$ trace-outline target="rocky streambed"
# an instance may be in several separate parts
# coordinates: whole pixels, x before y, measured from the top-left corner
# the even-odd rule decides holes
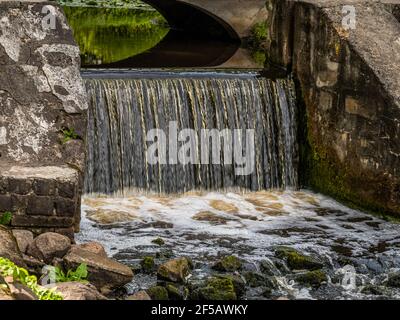
[[[400,225],[343,206],[329,198],[306,191],[264,192],[248,193],[231,192],[223,193],[210,193],[192,192],[177,196],[143,195],[120,197],[86,196],[83,201],[83,220],[75,243],[66,236],[50,232],[35,237],[30,230],[13,230],[0,225],[0,299],[44,299],[89,300],[109,299],[140,300],[185,300],[291,299],[400,299]]]
[[[230,192],[224,193],[210,193],[192,192],[177,196],[141,195],[126,197],[86,197],[83,201],[84,214],[81,231],[77,238],[78,242],[97,241],[104,244],[108,255],[133,269],[135,275],[132,281],[119,291],[119,297],[124,298],[135,295],[140,298],[149,295],[154,299],[393,299],[400,298],[400,225],[346,207],[326,197],[306,191],[265,192],[249,193]]]

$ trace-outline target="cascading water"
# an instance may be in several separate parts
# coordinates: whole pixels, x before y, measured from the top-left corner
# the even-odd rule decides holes
[[[164,193],[181,193],[192,189],[215,190],[225,190],[235,188],[242,188],[252,190],[293,188],[297,186],[297,160],[295,104],[292,81],[260,79],[250,75],[233,78],[216,75],[212,78],[184,77],[133,79],[87,79],[86,84],[90,102],[88,137],[88,156],[85,189],[87,193],[125,193],[131,189],[147,190]],[[154,129],[161,129],[168,133],[171,121],[176,122],[178,132],[183,129],[190,128],[198,132],[203,129],[216,129],[220,132],[225,129],[254,129],[254,169],[249,175],[237,175],[234,164],[228,165],[215,164],[210,158],[209,164],[199,161],[194,164],[150,164],[147,158],[149,143],[146,139],[147,131]],[[222,164],[226,155],[222,146],[219,157]],[[196,147],[195,154],[200,155],[203,145],[199,143]],[[243,155],[250,152],[249,146],[243,143]],[[169,149],[168,160],[173,156]]]
[[[195,263],[196,267],[188,281],[194,287],[213,274],[210,268],[220,256],[236,255],[245,261],[239,274],[248,282],[241,299],[273,299],[281,296],[303,299],[349,299],[359,298],[374,299],[378,295],[382,298],[400,298],[400,289],[388,285],[388,277],[400,269],[399,249],[400,243],[400,226],[346,207],[328,198],[306,190],[297,191],[297,167],[298,149],[296,137],[296,107],[293,84],[290,79],[271,80],[258,78],[252,73],[237,74],[209,72],[119,72],[86,73],[86,85],[90,101],[88,128],[88,156],[85,189],[88,194],[83,200],[83,217],[78,241],[97,241],[104,243],[109,254],[118,260],[135,268],[135,280],[126,287],[129,293],[148,288],[158,283],[155,273],[148,273],[142,269],[141,262],[144,257],[153,256],[157,265],[173,257],[189,256]],[[197,132],[203,129],[254,129],[254,169],[250,175],[237,175],[233,164],[222,164],[224,148],[217,154],[220,164],[195,163],[185,165],[181,163],[151,164],[148,151],[155,143],[147,140],[149,130],[162,129],[168,138],[172,134],[170,122],[176,123],[176,132],[189,128]],[[321,270],[311,273],[291,267],[287,258],[282,258],[276,251],[284,245],[319,260]],[[248,143],[242,143],[239,149],[242,155],[249,153]],[[174,158],[169,138],[166,159]],[[202,153],[204,142],[196,145],[194,154]],[[152,242],[158,236],[166,243],[160,247]],[[163,153],[163,149],[158,148],[158,157]],[[241,143],[232,143],[233,148]]]

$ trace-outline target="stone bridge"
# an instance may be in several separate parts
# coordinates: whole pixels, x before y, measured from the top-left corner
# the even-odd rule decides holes
[[[233,39],[242,39],[250,36],[252,27],[259,22],[265,22],[268,15],[267,9],[265,5],[265,0],[143,0],[158,10],[167,19],[171,26],[193,32],[205,32],[210,35],[217,33],[218,36],[222,33],[218,31],[218,26],[223,28],[229,35]]]

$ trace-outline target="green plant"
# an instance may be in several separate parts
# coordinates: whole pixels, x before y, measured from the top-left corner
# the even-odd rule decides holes
[[[40,300],[63,300],[62,295],[56,292],[55,293],[55,289],[48,289],[38,285],[36,276],[30,275],[26,269],[18,267],[12,262],[6,258],[0,257],[0,273],[3,277],[12,276],[14,280],[19,282],[24,285],[30,288],[36,295]]]
[[[81,264],[76,268],[75,272],[74,270],[68,270],[66,274],[64,272],[61,268],[51,266],[47,268],[51,272],[55,272],[53,273],[55,280],[55,282],[74,282],[74,281],[78,282],[87,283],[86,279],[88,275],[87,266],[86,264]]]
[[[64,144],[71,140],[75,140],[80,138],[78,134],[76,134],[74,128],[65,128],[60,131],[62,132],[64,136],[62,140],[62,144]]]
[[[10,224],[12,219],[12,213],[7,211],[2,214],[0,214],[0,225],[4,225],[5,226]]]

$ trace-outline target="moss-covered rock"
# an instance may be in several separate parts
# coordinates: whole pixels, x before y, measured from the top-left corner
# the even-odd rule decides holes
[[[362,294],[371,295],[383,295],[385,294],[385,290],[384,288],[379,286],[373,285],[369,284],[371,285],[366,285],[361,291]]]
[[[321,286],[322,283],[327,281],[328,280],[327,276],[324,271],[320,270],[313,270],[315,271],[310,271],[306,273],[300,274],[295,277],[295,279],[299,284],[311,287],[317,287]]]
[[[288,266],[291,270],[301,270],[305,269],[310,270],[317,270],[322,268],[323,264],[312,257],[306,256],[294,249],[289,247],[280,247],[275,250],[275,256],[281,259],[285,259]]]
[[[234,256],[226,256],[221,259],[215,263],[212,267],[215,270],[223,272],[233,272],[238,270],[242,267],[242,263],[239,258],[238,258]]]
[[[192,296],[192,299],[199,300],[237,300],[237,296],[235,290],[234,285],[231,279],[225,278],[211,277],[213,278],[208,279],[203,287],[196,289]]]
[[[169,298],[167,289],[161,286],[154,286],[146,290],[147,294],[151,297],[152,300],[168,300],[168,298]]]
[[[224,274],[222,275],[215,275],[216,278],[223,279],[227,279],[231,281],[232,281],[236,295],[239,297],[245,293],[246,289],[246,283],[242,277],[238,275]]]
[[[256,272],[247,272],[243,274],[245,278],[248,286],[255,288],[256,287],[265,287],[272,288],[270,289],[276,288],[277,285],[276,280],[272,277]]]
[[[155,271],[155,264],[154,257],[150,256],[145,256],[147,257],[144,257],[140,264],[141,264],[141,269],[142,267],[143,272],[148,273],[153,273],[151,272]]]
[[[189,290],[184,286],[177,286],[173,283],[166,283],[165,286],[166,290],[167,289],[170,300],[186,300],[189,295]]]
[[[160,266],[157,272],[157,276],[159,280],[163,280],[173,282],[179,282],[181,283],[186,281],[186,279],[190,272],[191,268],[191,264],[187,258],[179,258],[177,259],[173,259],[168,261]]]
[[[165,242],[162,238],[157,238],[151,241],[151,242],[160,246],[162,246],[166,243]]]
[[[397,273],[390,274],[388,278],[387,285],[387,286],[396,288],[400,288],[400,272],[395,272]]]

